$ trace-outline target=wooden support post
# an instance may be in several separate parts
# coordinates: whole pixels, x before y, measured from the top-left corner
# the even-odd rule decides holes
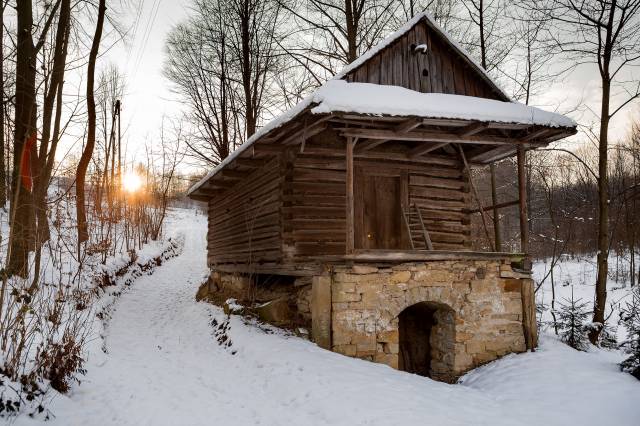
[[[353,254],[355,249],[355,239],[354,226],[355,222],[354,211],[354,147],[356,143],[356,139],[348,136],[346,147],[346,254]]]
[[[523,309],[523,329],[526,347],[529,350],[534,351],[538,344],[538,335],[536,317],[536,309],[534,287],[533,280],[529,279],[522,279],[521,297]]]
[[[495,163],[491,163],[490,166],[491,184],[491,188],[493,208],[493,215],[494,237],[494,244],[496,252],[502,252],[501,246],[500,227],[499,214],[497,206],[498,204],[497,200],[496,181]]]
[[[322,348],[332,350],[332,338],[331,331],[332,302],[331,289],[332,281],[330,276],[315,276],[312,278],[311,301],[312,327],[312,337],[314,342]]]
[[[527,200],[526,185],[527,181],[526,174],[526,153],[523,145],[518,145],[517,154],[518,179],[519,201],[520,229],[521,252],[527,255],[528,251],[529,230],[528,223]]]

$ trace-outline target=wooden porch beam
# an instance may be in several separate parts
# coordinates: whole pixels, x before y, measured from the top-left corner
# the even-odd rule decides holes
[[[468,156],[468,160],[475,163],[481,163],[485,164],[494,162],[510,156],[514,155],[516,150],[516,146],[512,145],[501,145],[491,149],[483,149],[473,150]]]
[[[474,144],[513,145],[523,142],[510,138],[495,136],[486,136],[480,137],[476,136],[462,137],[456,134],[428,131],[416,131],[404,133],[399,133],[394,130],[372,129],[340,128],[341,134],[346,137],[354,137],[368,139],[378,139],[395,140],[418,141],[441,142],[451,143]]]
[[[524,142],[539,138],[549,133],[554,133],[558,131],[557,129],[544,128],[540,128],[540,129],[534,131],[520,138],[520,140],[524,141]]]
[[[467,137],[472,136],[476,134],[489,128],[489,124],[487,123],[480,122],[476,122],[469,125],[462,129],[461,130],[458,134],[459,136],[463,137]]]
[[[408,157],[413,158],[421,156],[436,150],[445,146],[449,144],[448,142],[439,142],[441,143],[427,144],[422,144],[409,152]]]
[[[418,127],[422,124],[423,120],[422,119],[418,119],[412,118],[414,119],[409,119],[403,122],[396,126],[395,131],[399,133],[405,133],[410,131]]]
[[[379,139],[377,140],[369,140],[360,142],[360,143],[357,150],[356,148],[355,154],[362,154],[368,151],[389,141],[390,140],[383,139]]]

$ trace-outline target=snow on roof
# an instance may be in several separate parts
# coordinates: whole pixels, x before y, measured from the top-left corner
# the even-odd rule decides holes
[[[343,79],[345,75],[359,67],[413,28],[416,24],[422,20],[426,20],[430,27],[440,34],[449,44],[457,50],[460,55],[476,68],[477,72],[484,76],[487,81],[494,86],[497,91],[507,100],[511,100],[511,98],[489,75],[483,67],[468,54],[466,50],[459,45],[444,29],[439,26],[428,12],[423,12],[414,16],[395,32],[388,36],[374,47],[370,49],[351,63],[347,65],[337,74],[332,79]]]
[[[382,116],[454,119],[534,125],[553,127],[576,127],[576,122],[565,116],[515,102],[505,102],[496,100],[457,95],[437,93],[423,93],[397,86],[390,86],[365,83],[352,83],[342,80],[329,80],[315,92],[303,100],[294,107],[276,118],[263,127],[189,190],[190,195],[264,135],[290,121],[309,107],[312,114],[326,114],[338,112]]]
[[[437,93],[423,93],[397,86],[391,86],[366,83],[349,83],[343,80],[330,80],[314,94],[313,102],[317,104],[310,111],[315,114],[339,112],[365,114],[380,116],[408,116],[426,118],[458,119],[491,122],[512,123],[553,127],[576,127],[576,122],[565,116],[515,102],[508,102],[460,95]]]
[[[311,105],[313,99],[316,91],[301,101],[292,108],[279,115],[258,130],[256,132],[205,176],[191,187],[187,192],[187,196],[191,194],[199,188],[212,177],[234,160],[247,149],[256,141],[271,131],[287,123],[295,118],[299,114]]]

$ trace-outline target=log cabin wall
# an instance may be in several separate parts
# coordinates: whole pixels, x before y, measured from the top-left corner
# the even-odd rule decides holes
[[[459,159],[432,156],[433,164],[401,162],[356,158],[355,202],[366,206],[359,210],[356,205],[356,248],[411,249],[401,207],[415,204],[420,210],[435,250],[469,250],[471,246],[470,235],[470,213],[471,203],[468,178]],[[296,152],[290,153],[283,173],[283,213],[282,218],[284,263],[298,263],[309,261],[315,256],[344,255],[346,251],[346,204],[345,157]],[[391,243],[385,241],[378,247],[366,247],[363,241],[367,234],[364,215],[374,216],[383,212],[397,214],[399,236]],[[364,182],[376,182],[369,187],[381,187],[376,178],[397,178],[399,198],[395,210],[388,207],[394,201],[386,199],[365,205],[371,191],[364,189]],[[328,146],[325,133],[309,140],[309,145]],[[337,149],[344,150],[344,145]]]
[[[275,158],[243,179],[238,181],[228,190],[221,195],[210,199],[208,209],[208,229],[207,240],[209,265],[236,263],[248,266],[267,262],[276,263],[280,261],[282,256],[281,249],[281,193],[280,158]]]
[[[408,89],[425,93],[438,93],[455,94],[501,100],[507,100],[479,76],[457,52],[423,21],[422,21],[362,65],[349,73],[343,78],[350,82],[371,83],[375,84],[400,86]],[[427,49],[416,49],[416,46],[426,45]]]

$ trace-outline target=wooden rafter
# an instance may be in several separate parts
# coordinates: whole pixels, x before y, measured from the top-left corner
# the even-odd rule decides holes
[[[376,140],[369,140],[360,142],[355,152],[357,154],[361,154],[385,143],[389,141],[390,140],[383,139],[380,139]]]
[[[408,153],[408,157],[413,158],[421,156],[436,150],[445,146],[449,144],[448,142],[438,142],[440,143],[426,144],[421,144]]]
[[[459,136],[463,137],[467,137],[472,136],[485,130],[489,128],[489,123],[479,122],[475,122],[463,128],[458,134]]]
[[[400,123],[395,129],[396,132],[401,133],[405,133],[410,131],[420,126],[421,125],[423,120],[421,119],[412,118]]]

